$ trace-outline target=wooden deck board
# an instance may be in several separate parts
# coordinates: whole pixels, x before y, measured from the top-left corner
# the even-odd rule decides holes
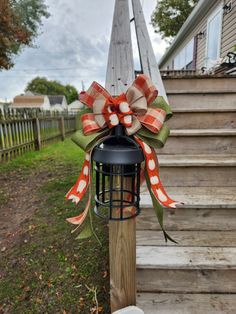
[[[178,244],[168,241],[167,245],[164,240],[163,232],[155,230],[137,230],[137,234],[136,237],[138,246],[164,246],[162,247],[171,246],[179,246],[181,247],[188,246],[209,247],[207,246],[216,247],[236,247],[236,230],[232,231],[210,231],[206,230],[202,231],[196,230],[198,231],[171,231],[170,233],[173,239],[175,239],[178,243]]]
[[[176,130],[176,129],[170,131],[170,136],[211,136],[236,136],[236,130],[234,129],[188,129]]]
[[[164,209],[164,225],[167,230],[176,231],[205,231],[209,230],[214,231],[236,231],[236,208],[230,209],[221,209],[215,208],[205,209],[183,208],[177,209]],[[141,215],[137,218],[137,228],[140,230],[160,230],[160,227],[154,212],[153,208],[142,209]]]
[[[144,246],[137,246],[137,268],[162,269],[215,269],[236,269],[236,247],[229,247],[231,248],[223,247],[166,247]]]
[[[177,269],[173,268],[167,269],[158,269],[142,268],[138,269],[137,276],[137,287],[138,291],[143,292],[151,292],[160,293],[162,292],[169,293],[236,293],[236,273],[235,269],[206,269],[202,268],[188,269]],[[158,259],[158,256],[155,257]]]
[[[234,314],[236,307],[236,295],[230,294],[166,294],[162,293],[158,294],[152,293],[138,293],[138,306],[144,310],[145,314],[200,314],[198,313],[207,314]]]
[[[189,155],[187,156],[183,154],[184,155],[159,155],[158,158],[161,167],[194,167],[192,166],[199,167],[212,167],[216,166],[219,167],[232,166],[236,166],[236,156],[235,154],[229,155]]]
[[[174,199],[181,201],[185,203],[185,207],[191,208],[236,208],[236,187],[167,187],[166,189],[170,196]],[[150,196],[147,191],[145,184],[143,187],[143,192],[141,196],[141,207],[145,208],[152,207],[152,204]]]

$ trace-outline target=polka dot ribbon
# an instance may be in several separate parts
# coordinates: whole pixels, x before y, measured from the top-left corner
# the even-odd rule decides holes
[[[146,162],[146,170],[148,175],[147,178],[149,181],[151,189],[154,195],[159,202],[161,204],[166,207],[171,208],[176,208],[177,205],[183,204],[184,203],[174,201],[174,200],[169,197],[164,188],[161,182],[161,180],[159,174],[158,160],[157,157],[155,150],[148,145],[136,136],[135,139],[139,144],[142,147]]]

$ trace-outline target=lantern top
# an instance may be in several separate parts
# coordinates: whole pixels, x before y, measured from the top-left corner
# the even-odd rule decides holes
[[[94,161],[99,162],[106,164],[121,165],[128,165],[132,164],[141,163],[144,159],[143,153],[141,148],[132,138],[125,135],[124,129],[122,125],[119,125],[113,129],[112,135],[96,146],[93,151],[92,158]]]

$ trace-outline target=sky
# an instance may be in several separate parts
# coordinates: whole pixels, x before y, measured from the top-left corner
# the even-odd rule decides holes
[[[73,84],[80,92],[83,80],[86,88],[95,80],[104,86],[113,14],[115,0],[45,0],[51,15],[48,19],[44,19],[41,29],[41,34],[37,38],[34,43],[35,48],[25,48],[19,56],[15,57],[14,61],[15,65],[11,70],[4,70],[0,72],[0,100],[10,100],[15,96],[24,92],[25,87],[30,80],[37,76],[47,77],[49,79],[57,80],[64,84]],[[149,32],[153,45],[157,61],[158,61],[165,51],[167,45],[165,41],[161,39],[160,35],[155,33],[150,23],[151,14],[155,7],[157,0],[141,0]],[[133,31],[133,43],[135,64],[138,68],[138,51]]]

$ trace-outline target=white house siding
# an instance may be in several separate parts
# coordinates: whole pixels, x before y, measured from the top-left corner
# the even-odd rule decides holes
[[[49,99],[47,96],[44,96],[44,103],[41,109],[44,110],[51,110],[51,107]]]
[[[77,112],[84,108],[84,106],[79,100],[75,100],[75,101],[68,105],[68,111],[73,112]]]
[[[223,14],[222,27],[221,54],[220,52],[221,57],[225,57],[232,48],[236,43],[236,0],[232,0],[232,11],[227,14]],[[190,28],[188,34],[178,47],[161,67],[162,70],[167,69],[167,68],[172,69],[173,61],[175,58],[186,45],[189,41],[199,33],[207,30],[207,19],[221,2],[224,4],[228,3],[228,1],[223,1],[219,0],[215,1],[214,5],[207,11],[205,15],[199,23],[193,27],[193,29]],[[201,39],[197,39],[197,43],[196,50],[197,48],[196,67],[197,69],[201,69],[205,64],[206,49],[207,35]]]
[[[68,106],[68,104],[65,96],[64,95],[62,104],[63,110],[69,109],[67,108]]]

